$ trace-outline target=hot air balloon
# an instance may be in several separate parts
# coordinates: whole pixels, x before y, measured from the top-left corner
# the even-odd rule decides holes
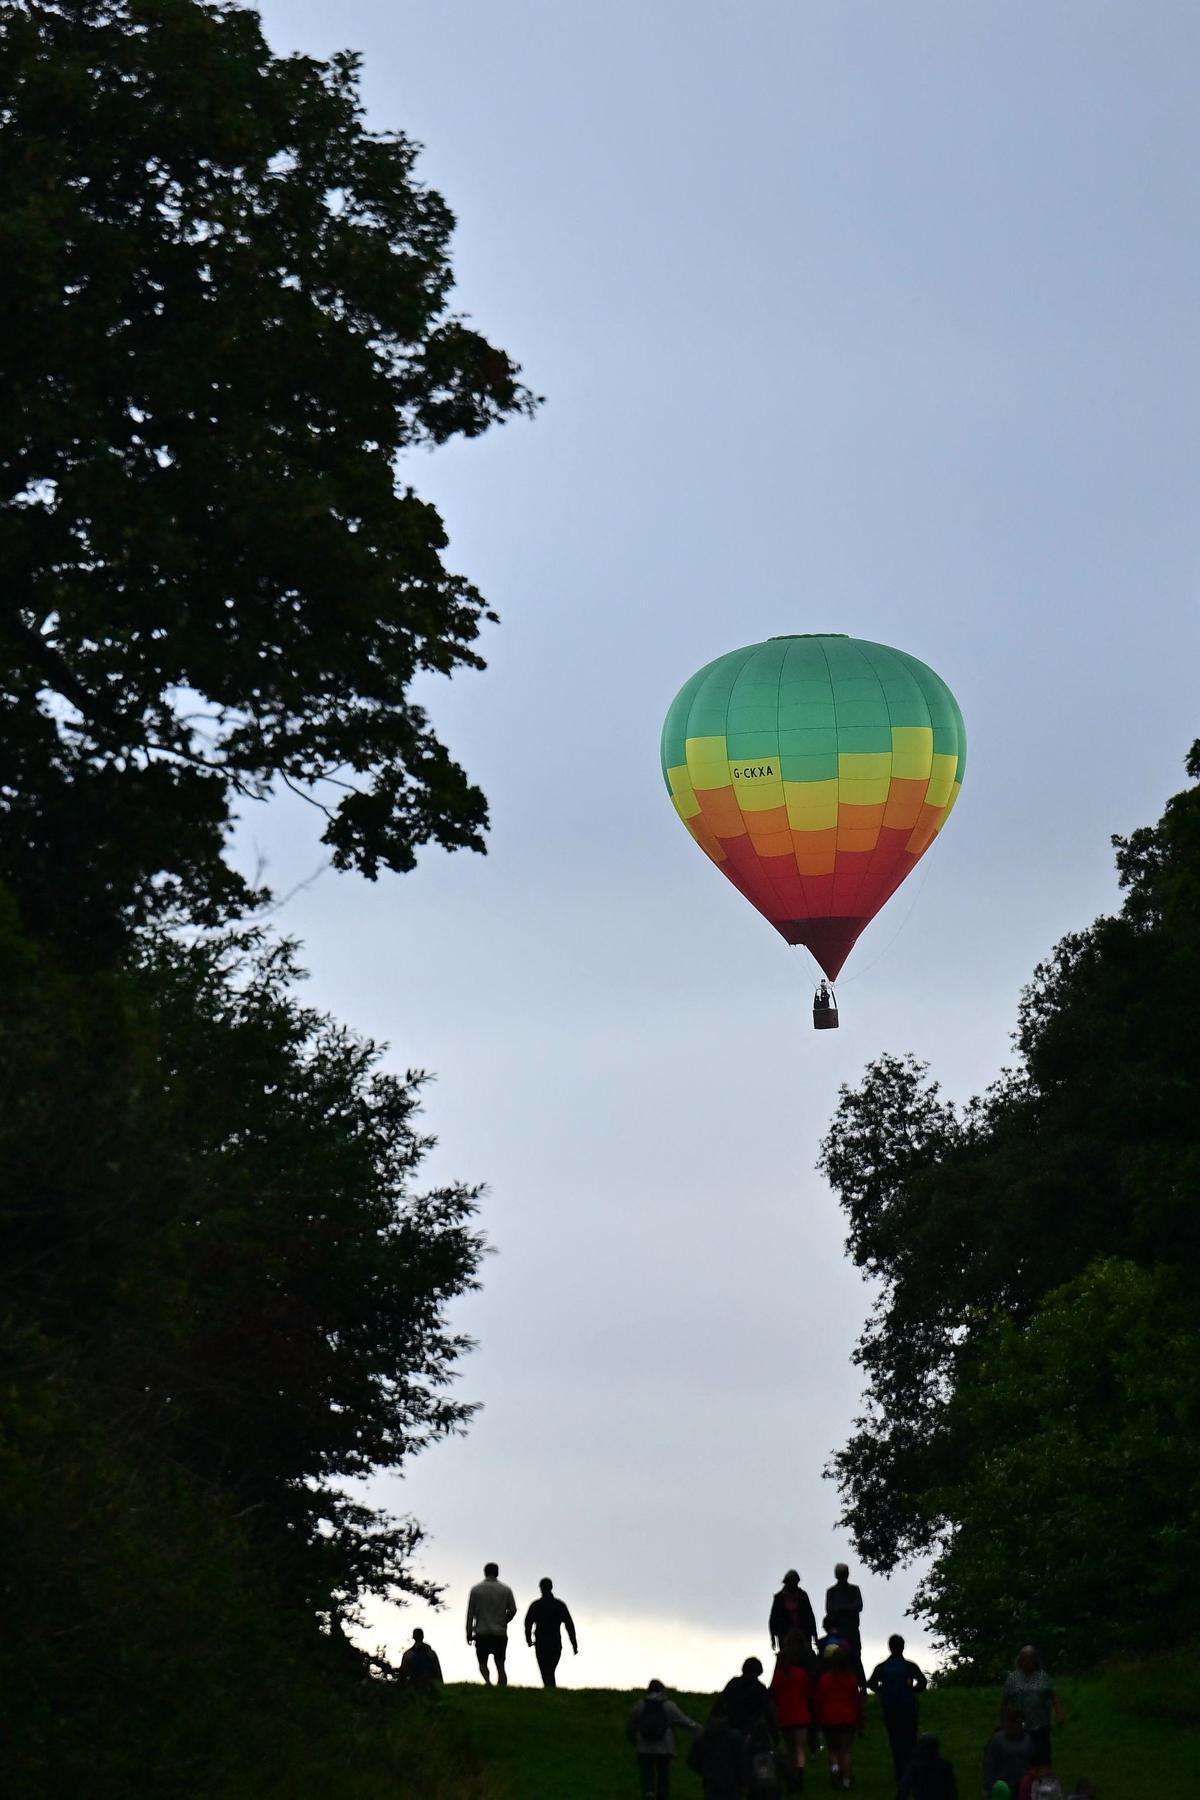
[[[683,687],[668,711],[662,734],[662,769],[676,809],[700,847],[790,945],[806,945],[830,983],[837,977],[859,935],[929,848],[958,798],[965,765],[965,735],[959,707],[948,687],[927,665],[901,650],[838,633],[780,636],[730,652],[698,671]],[[823,982],[813,1019],[817,1025],[837,1024],[836,1004]]]

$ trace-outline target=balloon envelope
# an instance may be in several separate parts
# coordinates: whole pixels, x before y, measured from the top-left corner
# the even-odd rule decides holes
[[[676,810],[704,852],[790,944],[805,944],[830,980],[836,977],[858,936],[932,844],[958,797],[965,767],[965,737],[960,710],[948,687],[925,663],[895,648],[838,634],[777,637],[733,651],[704,667],[684,685],[668,712],[662,735],[662,767]]]

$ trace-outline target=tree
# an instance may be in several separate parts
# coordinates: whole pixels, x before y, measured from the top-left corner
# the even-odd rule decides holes
[[[396,456],[414,445],[474,435],[534,404],[510,359],[449,311],[451,212],[413,177],[416,148],[403,134],[369,134],[356,97],[357,60],[272,56],[252,10],[216,0],[44,0],[0,16],[0,333],[7,402],[0,417],[0,551],[7,577],[0,617],[0,865],[31,928],[102,960],[135,922],[171,904],[212,925],[254,899],[222,857],[233,804],[285,783],[319,804],[334,864],[366,873],[409,868],[421,842],[482,849],[486,803],[437,738],[409,690],[418,673],[482,666],[474,645],[486,604],[472,585],[444,567],[445,532],[435,510],[395,479]]]
[[[293,953],[252,933],[187,943],[141,934],[137,961],[118,971],[76,971],[20,930],[10,905],[0,916],[0,1569],[6,1627],[0,1673],[14,1711],[8,1751],[31,1774],[26,1792],[128,1793],[132,1770],[178,1793],[211,1793],[226,1767],[254,1761],[230,1739],[297,1740],[297,1683],[320,1738],[337,1675],[366,1670],[343,1636],[367,1595],[438,1597],[412,1564],[423,1530],[366,1504],[350,1485],[465,1425],[473,1409],[445,1391],[469,1342],[446,1324],[447,1303],[475,1285],[483,1244],[473,1224],[477,1190],[451,1183],[425,1192],[414,1184],[431,1140],[417,1129],[421,1077],[384,1074],[379,1051],[297,1001]]]
[[[1097,1257],[1079,1278],[1048,1295],[1026,1326],[1000,1316],[990,1325],[979,1346],[974,1378],[953,1394],[951,1429],[971,1446],[960,1477],[938,1502],[953,1525],[919,1592],[916,1608],[960,1661],[989,1676],[1008,1666],[1019,1643],[1032,1642],[1058,1667],[1082,1667],[1113,1651],[1148,1654],[1192,1639],[1200,1588],[1200,1370],[1194,1350],[1200,1309],[1179,1274]]]
[[[248,935],[193,945],[152,941],[133,970],[108,977],[57,972],[45,953],[10,931],[5,948],[5,1019],[0,1041],[0,1194],[0,1306],[14,1326],[70,1348],[96,1408],[149,1456],[181,1471],[247,1518],[270,1566],[309,1610],[353,1614],[363,1593],[432,1593],[408,1569],[420,1529],[391,1521],[345,1496],[342,1483],[398,1464],[430,1440],[461,1428],[473,1409],[443,1392],[468,1341],[445,1326],[445,1303],[474,1285],[483,1244],[470,1224],[478,1192],[456,1184],[416,1193],[410,1183],[432,1141],[416,1129],[421,1075],[401,1080],[378,1069],[379,1051],[297,1002],[292,952]],[[64,1128],[64,1096],[73,1096],[70,1130]]]
[[[979,1442],[971,1400],[990,1382],[998,1316],[1023,1344],[1054,1292],[1097,1294],[1099,1287],[1074,1288],[1097,1259],[1118,1259],[1166,1280],[1194,1276],[1200,1255],[1196,1194],[1200,1176],[1200,1046],[1194,1029],[1200,998],[1200,792],[1194,785],[1171,799],[1159,823],[1114,843],[1125,897],[1120,913],[1064,940],[1036,973],[1022,1000],[1015,1066],[961,1110],[946,1103],[924,1069],[910,1059],[881,1058],[856,1090],[844,1089],[820,1159],[850,1218],[850,1254],[880,1285],[878,1303],[856,1354],[867,1375],[867,1408],[850,1443],[832,1460],[849,1523],[864,1559],[878,1570],[950,1542],[956,1570],[985,1553],[975,1528]],[[1199,744],[1188,758],[1188,774],[1200,779]],[[1009,1434],[1024,1435],[1013,1414]]]

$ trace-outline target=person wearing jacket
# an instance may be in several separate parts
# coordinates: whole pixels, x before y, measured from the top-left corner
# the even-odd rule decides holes
[[[794,1630],[784,1638],[770,1688],[789,1765],[796,1770],[804,1770],[807,1761],[810,1729],[814,1723],[813,1707],[814,1685],[812,1651],[801,1630]]]
[[[958,1789],[952,1765],[941,1756],[939,1741],[936,1735],[926,1733],[919,1738],[913,1758],[897,1791],[897,1800],[958,1800]]]
[[[486,1684],[492,1684],[487,1662],[489,1657],[494,1660],[498,1687],[507,1687],[506,1660],[508,1623],[517,1615],[517,1607],[511,1588],[498,1580],[499,1570],[497,1563],[491,1562],[484,1566],[484,1579],[472,1587],[469,1594],[466,1624],[467,1644],[474,1644],[479,1670]]]
[[[1015,1800],[1023,1777],[1034,1761],[1035,1748],[1020,1713],[1010,1707],[1005,1710],[1003,1727],[989,1739],[984,1751],[983,1766],[983,1792],[989,1797],[996,1782],[1006,1782]]]
[[[799,1573],[791,1568],[784,1575],[781,1588],[773,1598],[769,1616],[769,1636],[772,1649],[780,1648],[790,1632],[801,1631],[807,1643],[813,1643],[817,1637],[816,1621],[811,1601],[801,1585]]]
[[[743,1785],[742,1777],[745,1742],[743,1734],[733,1728],[726,1714],[719,1707],[714,1709],[705,1725],[693,1742],[688,1758],[688,1768],[701,1777],[704,1800],[741,1800]]]
[[[867,1682],[868,1689],[877,1695],[893,1759],[895,1778],[899,1783],[912,1758],[917,1742],[919,1726],[918,1696],[928,1685],[924,1674],[917,1665],[904,1657],[904,1638],[894,1633],[888,1640],[889,1657],[875,1667]]]
[[[432,1647],[425,1642],[423,1629],[415,1628],[412,1635],[413,1639],[412,1646],[404,1651],[399,1665],[398,1678],[400,1687],[410,1687],[419,1692],[428,1693],[443,1685],[443,1675],[439,1659]]]
[[[769,1691],[762,1681],[763,1665],[756,1656],[745,1660],[740,1674],[730,1680],[722,1691],[717,1705],[726,1713],[735,1729],[747,1735],[763,1723],[773,1737],[778,1733],[778,1724],[774,1703]]]
[[[816,1682],[815,1701],[816,1720],[823,1731],[830,1758],[830,1774],[834,1785],[848,1790],[853,1784],[853,1756],[855,1739],[864,1729],[864,1709],[863,1698],[857,1675],[845,1650],[837,1648],[827,1659]]]
[[[562,1630],[566,1631],[573,1653],[578,1655],[578,1644],[574,1624],[568,1608],[553,1592],[552,1578],[546,1577],[539,1582],[540,1597],[528,1607],[524,1622],[526,1642],[530,1648],[536,1646],[535,1653],[544,1688],[556,1688],[556,1670],[562,1654]]]
[[[681,1710],[669,1697],[662,1682],[656,1679],[649,1682],[644,1696],[631,1710],[626,1733],[635,1747],[642,1800],[668,1800],[671,1764],[676,1753],[675,1727],[680,1727],[699,1733],[700,1725]]]
[[[862,1594],[858,1586],[849,1582],[849,1568],[845,1563],[837,1563],[834,1570],[835,1582],[826,1592],[825,1612],[829,1629],[836,1635],[844,1638],[851,1644],[851,1665],[855,1670],[861,1686],[865,1690],[866,1680],[861,1658],[861,1616],[863,1608]]]

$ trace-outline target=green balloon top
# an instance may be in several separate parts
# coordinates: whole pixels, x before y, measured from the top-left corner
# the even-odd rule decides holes
[[[784,635],[731,651],[700,669],[683,687],[670,707],[662,734],[663,772],[686,763],[688,739],[726,737],[729,759],[781,758],[783,780],[814,781],[838,776],[840,756],[891,753],[895,727],[932,727],[934,755],[955,757],[954,781],[961,783],[965,767],[965,735],[961,713],[951,691],[930,667],[906,652],[842,633]]]

